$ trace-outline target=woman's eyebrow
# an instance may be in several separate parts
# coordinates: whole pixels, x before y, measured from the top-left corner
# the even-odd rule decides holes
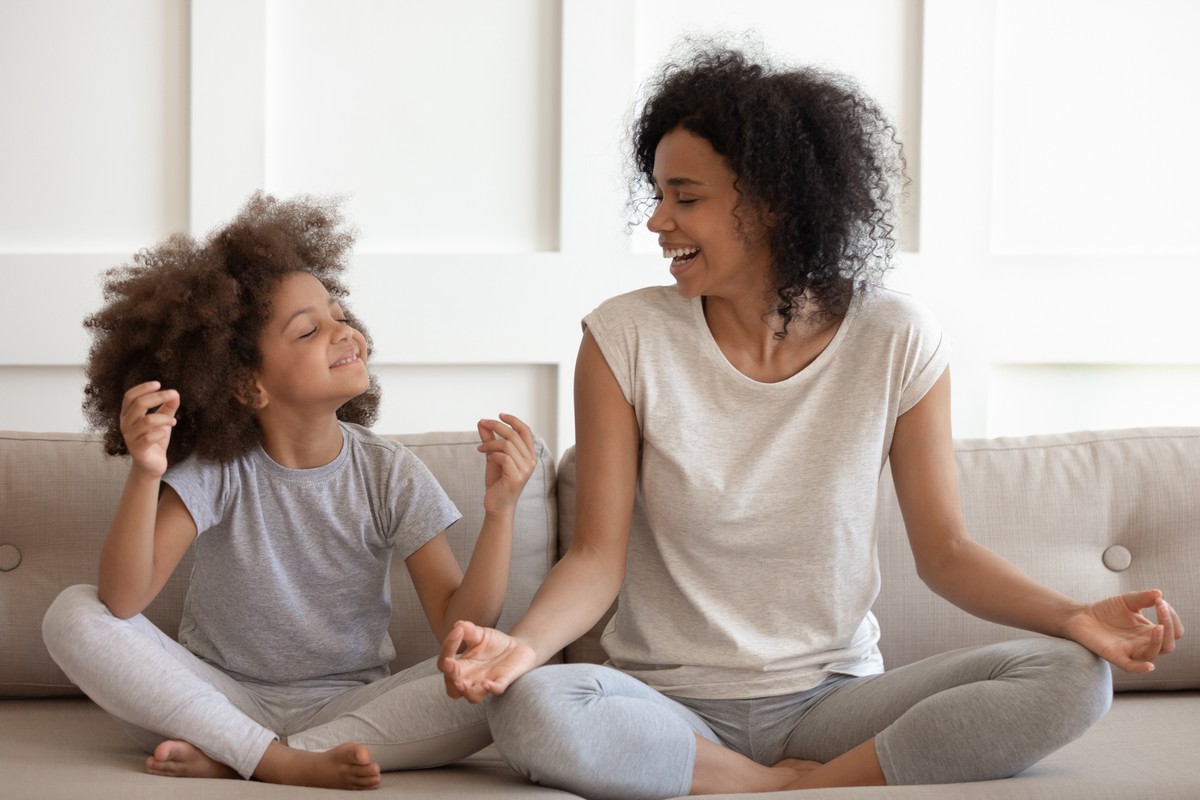
[[[662,184],[657,180],[653,180],[655,185],[664,185],[671,187],[698,186],[702,186],[706,185],[704,182],[693,178],[679,176],[681,177],[673,177],[669,178]]]

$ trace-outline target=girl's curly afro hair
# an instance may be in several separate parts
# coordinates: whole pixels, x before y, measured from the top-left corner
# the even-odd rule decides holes
[[[271,313],[270,296],[285,276],[296,271],[311,273],[339,300],[347,294],[341,278],[355,233],[345,228],[337,201],[303,196],[283,202],[260,192],[253,196],[230,223],[214,231],[202,242],[181,233],[135,255],[131,263],[105,272],[103,307],[83,322],[93,337],[87,365],[83,409],[91,426],[103,432],[105,449],[111,456],[128,453],[119,425],[124,393],[136,384],[153,380],[180,393],[180,404],[168,451],[168,462],[175,463],[191,455],[224,462],[250,451],[262,438],[253,408],[255,370],[262,364],[258,338]],[[367,392],[342,405],[338,418],[367,426],[374,421],[381,395],[374,376]],[[360,322],[345,309],[351,325],[371,341]]]
[[[728,163],[746,205],[772,214],[774,222],[767,234],[775,272],[776,311],[783,320],[782,336],[801,310],[811,319],[838,319],[844,315],[854,297],[883,278],[895,249],[894,222],[895,192],[905,187],[904,160],[895,130],[879,107],[848,77],[812,68],[780,69],[761,58],[717,42],[686,39],[647,86],[647,98],[632,128],[634,208],[646,207],[645,191],[652,188],[656,147],[664,135],[679,127],[704,138]]]

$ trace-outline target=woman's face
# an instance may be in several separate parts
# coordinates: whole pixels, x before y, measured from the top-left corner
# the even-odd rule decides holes
[[[736,177],[723,157],[717,153],[706,139],[681,128],[676,128],[664,136],[657,145],[653,171],[657,207],[646,224],[657,235],[665,257],[671,259],[670,270],[680,292],[687,297],[703,296],[734,297],[753,292],[760,299],[769,287],[771,259],[761,215],[735,188]]]

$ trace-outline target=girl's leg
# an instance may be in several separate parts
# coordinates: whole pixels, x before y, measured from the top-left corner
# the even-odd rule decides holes
[[[256,710],[252,695],[230,677],[197,658],[140,615],[126,620],[115,618],[99,600],[94,587],[80,585],[65,589],[48,609],[43,621],[43,637],[50,655],[76,685],[123,725],[145,751],[153,753],[162,740],[177,739],[192,743],[208,757],[230,767],[248,779],[276,736],[249,716]]]
[[[384,771],[435,767],[457,761],[487,746],[492,741],[483,707],[448,697],[434,658],[384,679],[340,693],[300,724],[303,729],[287,737],[288,747],[317,752],[326,751],[344,742],[354,742],[367,746],[373,758]]]
[[[875,676],[844,682],[805,712],[786,739],[782,755],[830,763],[810,774],[814,785],[843,785],[855,782],[856,771],[878,766],[889,784],[932,784],[997,779],[1015,775],[1084,733],[1107,709],[1111,701],[1111,674],[1108,664],[1074,642],[1056,639],[1027,639],[949,652]]]

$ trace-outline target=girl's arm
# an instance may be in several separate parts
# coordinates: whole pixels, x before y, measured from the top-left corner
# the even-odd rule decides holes
[[[501,421],[484,420],[477,423],[481,442],[479,449],[487,458],[485,475],[484,520],[464,577],[443,532],[412,554],[406,561],[413,583],[435,636],[440,640],[446,636],[455,622],[465,619],[483,625],[494,625],[500,616],[507,590],[516,504],[537,463],[537,455],[531,429],[513,415],[501,414]]]
[[[625,399],[591,334],[585,332],[577,361],[575,383],[577,481],[578,487],[575,533],[569,550],[551,570],[522,619],[516,623],[510,634],[466,624],[457,625],[444,642],[439,663],[450,695],[478,702],[489,694],[500,694],[521,675],[545,661],[591,628],[610,607],[623,581],[636,484],[640,435],[633,408]],[[467,648],[458,659],[455,655],[464,644]]]
[[[196,536],[196,528],[191,516],[177,494],[167,486],[159,497],[161,478],[167,467],[166,453],[180,398],[174,390],[161,390],[157,381],[134,386],[126,393],[121,414],[121,428],[132,462],[122,495],[101,552],[98,585],[99,597],[116,617],[128,618],[141,612],[157,595]]]
[[[1002,557],[968,537],[961,511],[950,424],[950,380],[948,370],[919,403],[897,420],[890,457],[897,494],[919,576],[936,593],[974,615],[998,623],[1077,641],[1121,668],[1134,672],[1150,671],[1158,654],[1171,652],[1183,630],[1177,615],[1156,590],[1126,594],[1091,604],[1081,603],[1039,583]],[[1160,625],[1153,624],[1140,614],[1140,608],[1154,606]]]

